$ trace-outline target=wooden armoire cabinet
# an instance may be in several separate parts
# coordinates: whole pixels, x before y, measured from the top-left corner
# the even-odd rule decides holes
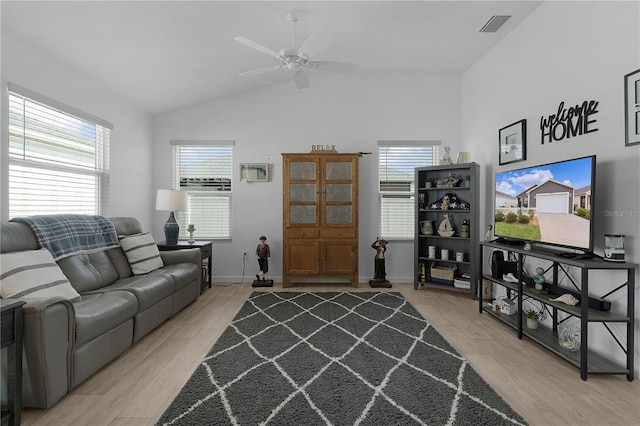
[[[354,287],[358,287],[358,166],[359,154],[319,153],[305,154],[283,154],[283,288],[298,283],[351,283]]]

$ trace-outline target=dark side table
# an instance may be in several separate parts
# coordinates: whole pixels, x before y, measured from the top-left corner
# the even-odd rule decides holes
[[[0,337],[2,349],[7,348],[7,409],[1,411],[1,419],[3,425],[6,421],[9,426],[15,426],[20,425],[21,421],[22,391],[22,362],[23,318],[23,309],[24,301],[7,299],[1,299],[0,304],[1,308],[0,312],[1,316],[0,324],[1,330]]]
[[[186,241],[180,241],[176,244],[171,245],[167,245],[165,241],[162,241],[157,244],[159,251],[168,251],[195,248],[199,248],[201,252],[202,261],[202,288],[208,283],[208,288],[211,288],[212,282],[212,241],[196,241],[191,244]]]

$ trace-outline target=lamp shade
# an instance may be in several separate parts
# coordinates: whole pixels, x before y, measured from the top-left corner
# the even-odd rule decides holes
[[[156,206],[156,210],[173,211],[181,211],[186,210],[187,203],[187,199],[186,192],[171,190],[161,189],[157,191]]]

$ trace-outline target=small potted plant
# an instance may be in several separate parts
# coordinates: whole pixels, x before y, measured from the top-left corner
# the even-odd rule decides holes
[[[525,312],[526,320],[526,324],[528,328],[533,329],[538,329],[539,324],[539,320],[543,318],[543,312],[531,309],[526,311]]]

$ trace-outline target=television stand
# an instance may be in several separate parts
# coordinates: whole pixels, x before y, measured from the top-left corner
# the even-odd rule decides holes
[[[577,260],[585,260],[590,259],[599,258],[599,256],[592,252],[586,251],[588,252],[581,253],[577,253],[563,252],[558,254],[558,256],[565,258]]]
[[[517,240],[500,237],[491,242],[494,242],[498,244],[502,244],[512,246],[524,246],[527,242],[523,240]]]
[[[585,259],[580,257],[594,254],[587,251],[583,253],[557,253],[537,248],[528,251],[516,246],[502,244],[495,242],[481,242],[476,265],[479,269],[477,275],[494,285],[496,293],[505,292],[517,305],[516,315],[507,315],[487,304],[481,291],[478,295],[478,306],[480,314],[487,314],[507,324],[515,330],[519,339],[526,337],[570,363],[579,369],[581,379],[586,381],[589,374],[615,374],[626,375],[628,381],[634,380],[634,341],[636,269],[638,265],[626,262],[619,263],[606,261],[598,257]],[[482,268],[485,267],[484,256],[489,249],[503,250],[516,256],[518,267],[516,276],[517,282],[512,282],[499,278],[494,278],[492,273],[483,273]],[[603,355],[589,347],[590,324],[601,323],[609,331],[612,347],[619,348],[626,361],[622,364],[608,353]],[[545,262],[552,273],[544,285],[547,291],[542,293],[529,286],[523,273],[525,258],[535,258],[536,265]],[[533,329],[525,327],[524,300],[534,300],[544,305],[546,311],[550,313],[550,326]],[[569,318],[575,324],[580,323],[580,351],[571,351],[559,341],[558,330],[563,322]],[[590,295],[590,272],[595,270],[607,271],[611,276],[610,286],[615,288],[603,295]],[[554,300],[558,295],[566,293],[572,294],[583,302],[573,306]],[[622,328],[626,328],[626,339],[620,339],[611,330],[608,323],[617,323]],[[563,288],[559,285],[565,278],[576,286],[576,291],[569,286]],[[613,298],[621,300],[617,309],[611,310],[611,302]],[[567,272],[568,267],[574,267],[575,275]],[[618,280],[622,281],[621,285],[616,284]],[[626,299],[626,306],[622,301]]]

